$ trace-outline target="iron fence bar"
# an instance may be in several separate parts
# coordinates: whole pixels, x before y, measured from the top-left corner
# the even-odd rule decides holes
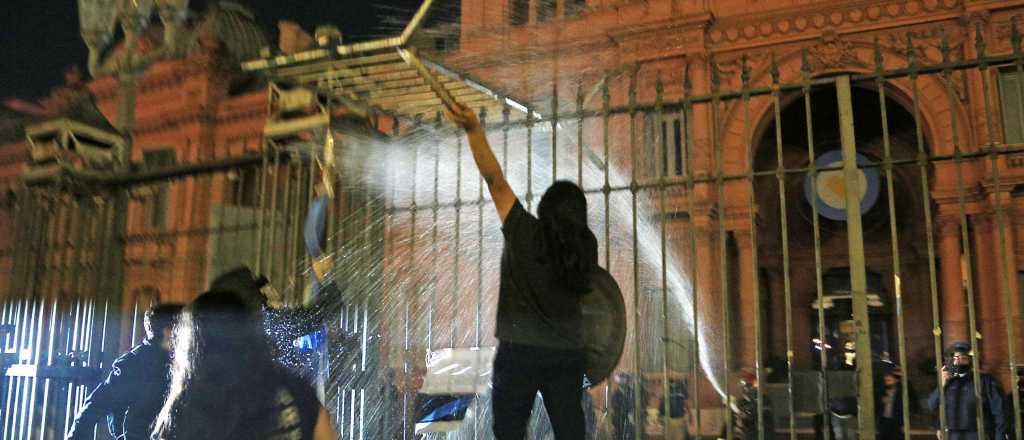
[[[315,273],[312,268],[313,258],[306,255],[303,236],[304,222],[304,216],[316,197],[315,187],[317,183],[317,166],[315,160],[304,162],[305,173],[307,181],[305,203],[301,208],[294,210],[294,232],[292,248],[294,253],[292,263],[295,269],[293,276],[296,287],[299,292],[305,292],[308,282],[308,276],[303,276],[305,271],[310,271],[315,279]],[[322,243],[324,251],[328,250],[328,243]],[[301,305],[305,296],[304,294],[299,295]],[[329,225],[325,217],[325,228]],[[325,239],[329,235],[325,229]],[[330,130],[329,124],[326,130]]]
[[[310,276],[316,279],[315,272],[312,267],[313,258],[306,253],[304,238],[305,216],[317,197],[317,186],[323,187],[323,193],[327,194],[328,188],[322,183],[323,179],[319,178],[320,169],[316,159],[312,158],[311,160],[303,162],[306,180],[305,193],[305,203],[294,211],[294,233],[293,240],[294,257],[293,262],[295,283],[297,290],[304,293],[300,295],[300,301],[304,301],[307,288],[313,287],[309,282]],[[324,241],[321,245],[322,254],[316,258],[322,258],[330,253],[330,215],[324,217]],[[330,136],[331,125],[327,125],[325,136]],[[317,391],[323,393],[326,399],[326,389]],[[325,205],[325,209],[329,213],[329,205]],[[325,157],[324,162],[328,162]],[[330,197],[327,202],[331,201]],[[312,290],[308,291],[312,294]]]
[[[386,172],[386,178],[390,187],[390,197],[385,197],[386,223],[386,245],[387,253],[393,258],[397,259],[397,248],[396,212],[388,208],[388,205],[394,206],[397,200],[398,186],[398,173],[389,167]],[[403,438],[409,438],[409,429],[414,429],[414,425],[410,425],[408,417],[410,394],[407,384],[411,382],[412,365],[410,367],[408,357],[403,356],[402,362],[403,386],[402,392],[403,406]],[[409,297],[404,294],[401,299],[403,328],[402,341],[403,350],[408,353],[412,350],[411,332]],[[394,150],[389,150],[387,154],[389,162],[394,162]],[[413,204],[415,204],[415,191],[413,191]],[[410,264],[413,260],[412,253],[410,253]],[[393,282],[399,284],[397,277]],[[415,171],[415,159],[412,166]],[[415,211],[411,216],[415,219]],[[365,252],[364,247],[359,248]],[[415,176],[413,180],[415,186]]]
[[[577,117],[577,131],[576,135],[577,145],[577,182],[580,188],[584,188],[583,173],[583,153],[584,145],[583,136],[585,120],[582,115]],[[576,113],[578,114],[584,109],[584,99],[583,84],[582,80],[577,84],[576,103]]]
[[[837,99],[839,104],[840,130],[844,171],[845,193],[847,221],[847,239],[849,248],[850,278],[854,320],[857,322],[856,335],[856,368],[858,387],[858,413],[859,435],[862,440],[875,440],[875,420],[871,345],[870,334],[870,322],[867,307],[867,292],[860,203],[860,196],[856,189],[859,178],[851,92],[849,76],[842,76],[837,79]]]
[[[558,180],[557,169],[557,146],[559,117],[558,113],[559,111],[558,80],[557,65],[556,63],[552,89],[552,106],[550,126],[551,126],[551,138],[552,178],[552,183]]]
[[[273,257],[275,253],[274,244],[276,241],[277,217],[278,205],[282,174],[279,149],[275,144],[270,146],[274,150],[272,166],[268,173],[272,176],[269,188],[271,192],[271,200],[268,223],[268,237],[265,239],[267,248],[265,272],[271,277],[271,281],[274,282]],[[284,293],[283,288],[280,292]]]
[[[302,161],[293,166],[297,168],[296,179],[294,205],[287,213],[290,227],[289,236],[286,240],[288,244],[286,249],[288,259],[284,266],[288,272],[286,275],[294,289],[296,304],[302,304],[304,299],[304,292],[300,266],[304,266],[306,260],[302,247],[302,234],[301,236],[303,210],[308,209],[311,199],[311,191],[313,180],[313,163]]]
[[[914,46],[912,36],[907,35],[907,48],[906,52],[910,68],[909,79],[911,91],[911,99],[914,124],[917,156],[915,160],[918,167],[920,178],[920,187],[922,198],[922,209],[925,219],[925,236],[930,237],[926,241],[928,257],[929,283],[929,291],[932,307],[933,342],[934,366],[936,374],[940,376],[942,367],[942,327],[940,313],[940,300],[938,294],[938,284],[935,263],[935,252],[933,218],[930,200],[930,184],[928,175],[929,167],[929,152],[925,147],[925,143],[920,108],[920,94],[918,85],[917,50]],[[939,391],[939,430],[943,432],[948,428],[945,406],[945,391],[940,382]]]
[[[270,266],[272,282],[277,283],[279,291],[283,293],[288,304],[295,304],[295,296],[294,291],[289,291],[286,281],[288,276],[287,264],[289,263],[290,251],[287,241],[290,224],[289,218],[293,208],[295,192],[294,186],[298,184],[295,174],[294,164],[291,160],[284,164],[283,176],[284,180],[283,200],[279,220],[275,211],[275,223],[279,223],[281,240],[277,240],[277,232],[272,237],[275,251],[271,253]]]
[[[1017,104],[1017,116],[1019,127],[1024,127],[1024,111],[1020,111],[1024,106],[1024,85],[1020,81],[1024,76],[1024,52],[1022,52],[1022,37],[1020,32],[1018,16],[1013,16],[1010,21],[1011,27],[1011,44],[1014,61],[1015,79],[1015,91],[1018,99]],[[1004,143],[1009,143],[1008,139],[1004,139]]]
[[[698,438],[701,434],[700,393],[700,378],[701,374],[700,355],[700,321],[698,312],[699,304],[697,290],[699,282],[698,276],[699,272],[696,267],[697,253],[697,232],[695,220],[692,215],[688,219],[687,235],[688,239],[688,267],[691,290],[691,320],[693,324],[691,357],[692,381],[694,399],[695,433]],[[690,99],[692,92],[692,84],[688,66],[683,70],[682,99],[683,105],[681,109],[682,127],[687,132],[684,137],[685,149],[684,165],[686,169],[685,190],[685,201],[688,213],[693,213],[695,209],[694,193],[695,185],[692,153],[693,149],[693,129],[691,124],[693,108]],[[710,371],[706,373],[710,379]]]
[[[794,356],[793,343],[792,292],[791,286],[788,223],[785,174],[781,171],[785,169],[782,139],[782,117],[781,100],[779,91],[780,81],[779,67],[773,53],[771,60],[770,72],[773,91],[771,95],[773,116],[775,121],[774,128],[776,159],[776,177],[778,188],[780,224],[780,235],[782,247],[783,279],[784,309],[787,369],[787,384],[790,439],[796,440],[796,432],[793,367]]]
[[[945,93],[950,110],[951,132],[954,155],[954,162],[956,171],[957,193],[962,240],[966,265],[966,296],[968,307],[968,315],[972,357],[973,382],[976,401],[981,401],[979,362],[977,354],[979,353],[977,327],[974,300],[973,283],[973,267],[970,249],[970,238],[967,223],[964,180],[963,176],[961,150],[958,127],[955,110],[957,106],[956,98],[951,79],[945,82]],[[949,60],[952,49],[949,45],[948,37],[943,30],[941,37],[940,49],[944,62]],[[985,430],[982,409],[979,405],[976,409],[976,418],[979,438],[985,438]],[[941,74],[948,79],[952,77],[952,68],[942,69]]]
[[[282,290],[289,298],[289,304],[301,304],[302,292],[291,282],[295,260],[294,256],[295,250],[294,242],[290,238],[294,232],[295,226],[293,222],[294,216],[300,203],[303,171],[301,163],[289,161],[287,167],[288,181],[286,185],[287,191],[284,207],[281,218],[281,261],[278,265]]]
[[[5,408],[3,412],[3,440],[7,440],[10,438],[7,434],[12,426],[12,405],[15,401],[14,397],[17,395],[20,388],[20,378],[15,377],[13,380],[7,380],[3,381],[6,387],[6,391]],[[11,311],[10,320],[15,326],[15,335],[8,335],[14,347],[15,355],[20,354],[20,346],[18,334],[21,328],[16,324],[20,322],[21,310],[29,299],[25,298],[20,298],[17,304]]]
[[[903,298],[901,260],[899,245],[899,237],[896,222],[896,213],[893,169],[891,165],[892,156],[886,99],[886,84],[879,74],[875,80],[875,85],[878,91],[879,112],[882,134],[885,178],[886,182],[887,205],[889,216],[889,231],[891,246],[894,289],[896,307],[897,333],[898,365],[901,373],[907,370],[905,323],[903,313]],[[910,406],[909,385],[907,380],[902,380],[900,385],[903,434],[905,440],[910,440]],[[884,57],[878,39],[874,38],[873,47],[876,74],[884,72]],[[927,240],[933,240],[932,236],[928,236]]]
[[[478,232],[477,241],[477,284],[475,318],[475,329],[474,348],[480,349],[482,338],[482,332],[483,274],[483,258],[484,236],[483,213],[484,208],[483,204],[485,200],[484,195],[484,189],[485,183],[481,174],[478,178],[477,227]],[[474,400],[474,405],[476,409],[475,414],[480,414],[480,404],[479,393],[476,392],[479,375],[474,375],[474,392],[477,396]],[[487,114],[486,107],[481,107],[479,113],[479,119],[486,134]],[[480,417],[474,417],[473,439],[477,439]]]
[[[75,257],[80,248],[81,233],[84,229],[86,216],[84,216],[78,198],[66,202],[69,206],[65,211],[65,215],[68,219],[61,235],[62,241],[67,244],[66,249],[60,252],[61,261],[56,281],[56,294],[53,298],[53,304],[49,314],[48,343],[45,365],[53,365],[53,346],[56,322],[58,318],[57,313],[57,304],[61,298],[67,297],[60,293],[66,285],[66,277],[74,277],[74,273],[68,272],[78,272]],[[67,398],[75,386],[74,381],[70,379],[66,381],[52,381],[48,379],[43,379],[43,402],[39,438],[43,438],[47,421],[58,421],[66,418],[58,415],[61,408],[66,408],[68,405],[61,405],[57,402],[51,405],[49,400],[50,386],[54,388],[53,396],[58,397],[62,394]],[[37,341],[36,348],[36,364],[42,366],[43,362],[38,351],[42,344]],[[83,301],[81,292],[72,292],[79,302]],[[82,339],[84,343],[88,343],[88,334],[83,334]],[[72,224],[76,222],[74,236],[72,230]],[[71,217],[77,217],[79,221],[73,222]],[[86,350],[91,349],[89,345],[84,344]],[[61,429],[61,433],[66,431]]]
[[[633,408],[634,420],[633,429],[635,438],[641,438],[642,429],[640,424],[643,407],[641,388],[646,380],[643,376],[643,368],[640,357],[640,267],[639,260],[640,256],[638,235],[637,200],[639,188],[635,185],[638,165],[637,156],[637,150],[636,121],[637,115],[635,107],[630,114],[630,130],[629,134],[630,152],[630,184],[632,224],[633,264],[633,367],[636,373],[637,382],[633,388]],[[639,65],[633,65],[630,75],[628,94],[631,108],[636,104],[637,92],[637,76],[639,69]]]
[[[431,240],[432,252],[432,260],[431,269],[432,281],[430,301],[428,316],[427,343],[427,350],[433,350],[433,323],[436,306],[438,283],[438,274],[437,270],[439,258],[438,235],[439,211],[439,166],[441,150],[441,142],[440,138],[435,138],[434,143],[433,192],[432,219],[432,236]],[[439,127],[442,123],[442,116],[439,112],[435,114],[435,126]],[[505,129],[505,139],[504,146],[506,150],[508,141],[507,136],[507,129]],[[505,117],[507,120],[507,111]]]
[[[211,235],[215,235],[216,241],[213,258],[216,259],[222,258],[223,254],[224,245],[223,241],[224,231],[228,210],[228,197],[231,187],[230,179],[226,176],[223,176],[221,185],[222,189],[220,194],[221,202],[221,211],[216,220],[217,224],[215,229]],[[216,180],[211,177],[210,182],[211,193]],[[212,208],[211,216],[217,215],[215,211]],[[211,208],[213,207],[213,200],[211,200]],[[208,237],[212,239],[215,237]]]
[[[475,317],[475,330],[474,347],[479,348],[481,344],[482,336],[482,313],[483,291],[483,233],[484,229],[483,222],[484,187],[485,183],[481,175],[478,179],[477,218],[477,228],[478,232],[477,241],[477,291]],[[479,113],[479,120],[486,133],[487,123],[487,112],[486,107],[481,107]],[[476,430],[474,430],[474,438],[476,435]],[[476,423],[476,417],[473,422]]]
[[[451,294],[453,307],[457,307],[459,299],[455,291],[460,285],[460,279],[461,267],[459,263],[461,253],[459,249],[461,234],[462,183],[462,137],[459,133],[456,137],[456,194],[454,210],[455,223],[454,228],[454,256],[453,287]],[[458,317],[453,315],[451,330],[451,337],[450,348],[454,349],[456,345],[456,335],[458,328]]]
[[[102,297],[104,307],[109,305],[103,294],[105,290],[104,277],[109,267],[109,263],[106,258],[106,252],[100,252],[101,244],[106,244],[112,241],[113,234],[108,234],[110,220],[114,215],[114,207],[111,203],[101,202],[97,204],[97,215],[90,234],[92,244],[91,248],[96,250],[92,253],[92,260],[99,260],[93,264],[91,273],[93,273],[93,291],[90,296],[95,300],[98,308]],[[89,360],[95,367],[104,368],[106,361],[110,361],[113,356],[108,356],[106,340],[107,332],[107,316],[103,315],[102,329],[94,336],[94,340],[99,348],[97,352],[91,353]],[[83,389],[79,398],[84,400],[87,390]]]
[[[670,431],[672,427],[670,423],[671,409],[671,400],[669,381],[669,361],[670,353],[669,349],[670,331],[667,272],[667,224],[670,216],[664,215],[660,222],[660,245],[661,259],[660,263],[662,320],[663,332],[661,340],[662,344],[662,387],[664,407],[663,422],[663,430],[666,439],[671,438]],[[661,73],[659,69],[656,79],[656,102],[654,138],[655,146],[665,143],[664,134],[660,128],[664,120],[661,106],[664,90]],[[666,192],[665,187],[661,186],[658,192],[659,198],[659,211],[663,214],[667,213],[666,202]],[[661,173],[659,181],[663,182],[665,173]],[[661,154],[662,163],[665,163],[665,154]]]
[[[266,272],[263,267],[264,233],[267,213],[266,205],[269,180],[268,175],[270,174],[269,159],[268,154],[261,154],[259,185],[259,199],[254,214],[257,218],[256,221],[257,227],[255,244],[256,248],[254,265],[257,272],[262,273]],[[264,145],[264,150],[271,147]],[[275,155],[273,160],[277,160]]]
[[[404,298],[405,340],[405,349],[407,352],[413,348],[412,335],[413,329],[411,311],[413,308],[417,309],[413,316],[418,316],[419,284],[419,274],[415,270],[416,252],[416,210],[410,212],[409,251],[409,257],[410,269],[414,269],[412,273],[413,278],[412,295]],[[412,148],[412,178],[411,201],[412,206],[416,206],[417,186],[418,144],[414,144]],[[393,234],[389,232],[388,239],[393,243],[394,241]],[[414,305],[410,307],[410,299],[414,301]]]
[[[992,115],[991,88],[988,64],[983,61],[978,67],[981,78],[986,131],[988,143],[987,148],[990,160],[994,196],[995,221],[997,232],[1000,263],[1000,289],[1006,314],[1005,329],[1007,340],[1008,367],[1009,377],[1014,377],[1016,372],[1016,349],[1017,341],[1014,328],[1015,324],[1014,310],[1020,307],[1011,307],[1011,280],[1009,275],[1010,265],[1007,249],[1007,245],[1015,248],[1015,243],[1007,243],[1005,209],[1003,205],[1003,189],[998,152]],[[1014,423],[1014,435],[1017,440],[1021,439],[1020,389],[1015,383],[1010,385]],[[985,60],[986,44],[983,37],[982,23],[977,23],[975,30],[975,48],[980,59]],[[1011,24],[1011,33],[1017,33],[1015,22]],[[1019,41],[1019,35],[1010,39]]]
[[[742,98],[743,116],[743,138],[745,145],[747,160],[749,197],[748,202],[749,241],[750,253],[751,287],[753,291],[754,323],[754,343],[755,347],[754,360],[755,376],[758,387],[756,406],[758,440],[765,440],[767,435],[774,436],[774,433],[765,433],[764,412],[764,386],[765,380],[762,362],[763,352],[761,309],[760,267],[758,253],[758,219],[754,177],[753,174],[756,154],[751,131],[750,96],[746,95]],[[744,89],[749,88],[750,78],[748,59],[745,55],[741,61],[741,80]],[[743,270],[741,261],[739,270]]]
[[[829,407],[828,402],[829,398],[827,348],[827,337],[825,327],[823,273],[822,272],[821,234],[818,208],[816,203],[810,203],[812,222],[815,272],[815,291],[817,304],[817,329],[820,348],[819,355],[820,374],[819,403],[822,416],[823,436],[824,440],[830,440],[831,436],[830,421],[824,419]],[[803,85],[803,99],[805,119],[808,163],[812,194],[818,194],[817,183],[818,169],[816,159],[813,124],[812,101],[811,93],[812,89],[810,68],[808,60],[808,51],[805,47],[801,52],[801,78]]]
[[[641,347],[640,322],[640,295],[638,237],[638,189],[635,184],[638,164],[636,149],[636,113],[635,109],[636,97],[636,85],[639,66],[634,65],[631,69],[628,86],[629,103],[632,110],[629,114],[629,147],[631,167],[630,171],[631,185],[630,191],[631,195],[632,239],[633,308],[634,324],[633,335],[634,343],[633,350],[634,366],[637,382],[634,387],[634,434],[636,439],[642,438],[641,418],[643,406],[641,390],[645,382],[640,356]]]
[[[1015,60],[1014,64],[1015,72],[1015,89],[1018,100],[1017,102],[1018,106],[1017,112],[1018,120],[1018,126],[1024,128],[1024,111],[1020,110],[1024,107],[1024,84],[1021,84],[1021,79],[1024,78],[1024,52],[1022,52],[1022,38],[1019,27],[1018,16],[1011,17],[1011,42],[1013,53]],[[1022,440],[1022,431],[1021,408],[1022,406],[1019,386],[1013,386],[1013,394],[1012,394],[1015,416],[1015,440]],[[1014,364],[1013,368],[1017,368]]]
[[[41,302],[37,303],[37,315],[35,321],[35,329],[34,340],[32,350],[32,363],[36,365],[40,365],[40,349],[42,338],[46,300],[44,298]],[[45,401],[38,411],[36,405],[39,399],[37,391],[41,380],[45,383],[49,380],[44,378],[36,377],[31,379],[31,408],[28,415],[26,430],[26,435],[32,431],[37,412],[45,412],[46,408]],[[43,419],[41,424],[40,429],[45,429],[45,419]],[[54,299],[55,302],[59,300]]]
[[[610,107],[610,93],[609,86],[607,81],[603,81],[601,86],[602,96],[602,110],[601,114],[602,128],[602,141],[604,161],[605,165],[603,168],[603,179],[604,183],[602,189],[604,208],[604,242],[605,246],[604,259],[605,268],[610,274],[612,270],[610,255],[610,187],[609,183],[610,143],[609,119],[611,115],[607,112]],[[604,405],[603,412],[606,417],[608,413],[609,387],[604,387]]]
[[[717,177],[714,182],[717,199],[715,216],[716,218],[717,246],[719,265],[719,284],[718,289],[721,301],[722,357],[725,396],[723,402],[726,420],[726,440],[734,440],[734,430],[733,397],[729,389],[732,383],[732,346],[730,332],[732,324],[730,314],[729,287],[727,270],[728,266],[727,256],[726,227],[725,180],[720,177],[725,175],[724,154],[724,147],[722,143],[719,120],[721,108],[720,89],[720,73],[718,63],[709,59],[711,74],[711,140],[714,165]]]
[[[250,164],[245,167],[239,175],[238,190],[236,194],[236,204],[238,211],[235,221],[235,228],[240,228],[244,224],[254,224],[256,221],[255,215],[256,215],[255,209],[251,210],[248,216],[243,216],[243,211],[246,210],[247,202],[246,188],[254,184],[256,177],[255,168],[255,164]],[[240,233],[239,237],[234,244],[233,255],[240,258],[240,250],[243,239]],[[332,237],[328,236],[328,242],[332,244]],[[242,217],[249,217],[247,223]]]

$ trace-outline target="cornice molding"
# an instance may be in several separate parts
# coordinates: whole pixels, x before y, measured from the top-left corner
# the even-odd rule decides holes
[[[963,0],[891,0],[883,3],[864,1],[842,6],[826,5],[809,8],[789,8],[769,14],[754,14],[730,17],[715,21],[708,32],[708,41],[711,46],[741,45],[752,42],[786,38],[811,36],[828,31],[838,33],[863,32],[865,27],[875,24],[899,23],[908,19],[914,19],[946,13],[960,12]]]

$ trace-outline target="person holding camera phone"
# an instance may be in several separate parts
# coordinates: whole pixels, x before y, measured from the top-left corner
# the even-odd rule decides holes
[[[982,405],[984,432],[988,440],[1004,440],[1009,426],[1005,402],[1005,396],[998,381],[990,374],[979,372],[981,402],[978,401],[974,386],[974,375],[972,371],[972,348],[967,342],[955,342],[950,349],[950,355],[947,365],[943,367],[940,384],[944,388],[945,407],[947,426],[945,432],[938,430],[937,435],[940,440],[978,440],[978,431],[977,405]],[[931,394],[928,400],[928,405],[931,410],[938,411],[940,391],[937,387]]]

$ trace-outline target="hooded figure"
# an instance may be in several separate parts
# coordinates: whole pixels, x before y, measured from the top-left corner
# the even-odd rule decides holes
[[[979,372],[980,386],[980,394],[976,395],[974,377],[972,370],[972,352],[970,344],[963,342],[956,342],[950,348],[950,358],[942,370],[941,382],[944,392],[947,427],[943,440],[978,440],[979,429],[976,409],[981,405],[985,437],[990,440],[1004,440],[1007,432],[1008,420],[1004,394],[998,381],[991,375]],[[939,407],[940,390],[938,388],[931,393],[927,403],[931,410],[938,411]]]
[[[308,305],[292,308],[274,308],[269,303],[277,301],[276,294],[266,277],[255,275],[247,266],[239,266],[220,275],[211,283],[210,290],[232,292],[239,296],[250,308],[262,314],[263,324],[276,358],[284,365],[301,370],[314,363],[315,354],[310,352],[302,353],[295,349],[295,341],[303,336],[322,330],[327,319],[342,308],[341,294],[337,290],[336,284],[332,282],[321,287],[321,293]]]

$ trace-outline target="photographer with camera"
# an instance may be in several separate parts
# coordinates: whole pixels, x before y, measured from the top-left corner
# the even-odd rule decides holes
[[[940,440],[978,440],[978,427],[977,406],[981,405],[984,432],[988,440],[1004,440],[1009,426],[1004,394],[997,380],[989,374],[979,372],[980,390],[980,403],[975,391],[974,375],[972,371],[972,350],[970,344],[963,342],[955,342],[950,349],[950,359],[942,370],[941,385],[944,390],[945,409],[947,425],[946,431],[936,431]],[[928,398],[928,405],[931,410],[938,411],[940,391],[937,387]]]

